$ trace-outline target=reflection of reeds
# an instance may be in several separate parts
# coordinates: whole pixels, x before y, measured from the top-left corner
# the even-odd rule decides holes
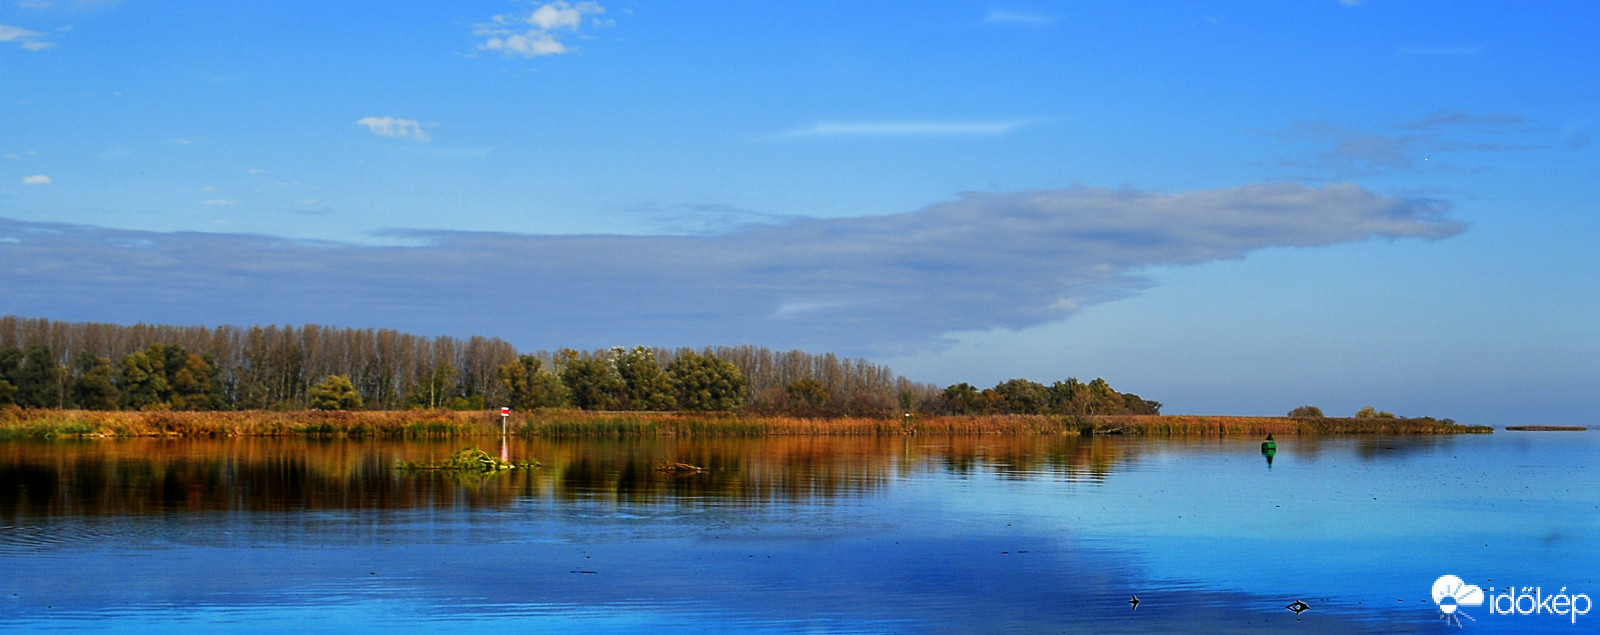
[[[992,473],[1007,479],[1103,480],[1139,451],[1136,443],[1103,437],[973,436],[953,437],[815,436],[790,435],[760,438],[661,438],[509,439],[504,450],[515,463],[537,459],[541,467],[480,473],[472,470],[404,470],[400,465],[443,465],[462,453],[455,441],[295,438],[177,439],[155,437],[101,441],[20,442],[0,444],[0,526],[24,517],[68,517],[206,511],[266,512],[335,509],[371,510],[506,506],[520,500],[549,500],[575,503],[758,507],[777,502],[801,503],[876,496],[895,479],[930,470],[957,474]],[[704,469],[696,473],[657,470],[668,463],[685,463]],[[483,459],[474,451],[468,460]]]
[[[1267,434],[1433,434],[1492,431],[1486,426],[1461,426],[1429,419],[1379,419],[1125,415],[1086,417],[1023,415],[864,417],[809,418],[718,413],[593,412],[556,410],[515,414],[508,429],[518,437],[708,437],[974,435],[1079,435],[1118,434],[1152,436],[1263,436]],[[235,412],[121,412],[28,410],[0,409],[0,439],[103,436],[112,437],[180,436],[220,438],[246,436],[374,437],[379,438],[449,438],[500,434],[500,420],[491,412],[426,411],[298,412],[239,411]]]

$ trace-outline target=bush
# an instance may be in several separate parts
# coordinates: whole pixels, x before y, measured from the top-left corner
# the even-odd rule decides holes
[[[1319,407],[1308,405],[1304,405],[1289,411],[1287,416],[1294,418],[1300,417],[1315,418],[1320,418],[1324,417],[1324,413]]]
[[[347,375],[330,375],[311,387],[309,394],[312,408],[322,410],[351,410],[360,409],[364,403]]]

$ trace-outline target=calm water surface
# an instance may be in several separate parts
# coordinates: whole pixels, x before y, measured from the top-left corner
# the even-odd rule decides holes
[[[1270,466],[1254,440],[964,437],[960,438],[512,441],[505,451],[513,458],[538,458],[544,467],[475,479],[395,471],[399,459],[439,460],[465,443],[246,439],[221,441],[139,440],[0,444],[0,630],[234,631],[657,632],[1362,632],[1597,632],[1600,616],[1492,615],[1486,606],[1464,608],[1460,628],[1445,621],[1430,594],[1434,579],[1452,573],[1494,595],[1509,585],[1600,597],[1600,477],[1593,466],[1600,433],[1499,433],[1477,437],[1284,438]],[[705,474],[673,476],[652,469],[669,460],[704,466]],[[1284,608],[1298,599],[1312,608],[1297,616]]]

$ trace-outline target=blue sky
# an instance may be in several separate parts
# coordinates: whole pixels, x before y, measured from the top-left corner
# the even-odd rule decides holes
[[[1306,402],[1343,415],[1364,406],[1492,424],[1581,419],[1600,408],[1599,221],[1600,45],[1593,2],[1367,2],[917,3],[476,2],[288,3],[49,0],[0,3],[0,314],[71,320],[197,324],[313,323],[506,338],[521,348],[751,344],[871,357],[916,380],[942,384],[1099,377],[1185,413],[1279,414]]]

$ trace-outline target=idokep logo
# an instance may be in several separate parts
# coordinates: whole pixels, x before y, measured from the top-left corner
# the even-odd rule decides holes
[[[1461,626],[1459,617],[1464,616],[1473,619],[1464,612],[1457,614],[1461,606],[1481,606],[1484,601],[1484,594],[1481,588],[1475,585],[1468,585],[1458,576],[1447,574],[1437,579],[1432,586],[1432,597],[1441,612],[1441,616],[1448,622]]]
[[[1574,625],[1578,616],[1587,614],[1592,608],[1592,599],[1586,594],[1568,594],[1565,586],[1557,594],[1545,595],[1540,587],[1524,587],[1519,590],[1516,586],[1507,587],[1504,592],[1487,597],[1479,586],[1467,584],[1458,576],[1446,574],[1437,579],[1432,586],[1432,596],[1446,622],[1461,627],[1460,616],[1476,621],[1460,608],[1464,606],[1476,607],[1484,605],[1487,599],[1489,615],[1537,615],[1545,613],[1567,618]],[[1492,587],[1488,590],[1492,593],[1497,589]]]

